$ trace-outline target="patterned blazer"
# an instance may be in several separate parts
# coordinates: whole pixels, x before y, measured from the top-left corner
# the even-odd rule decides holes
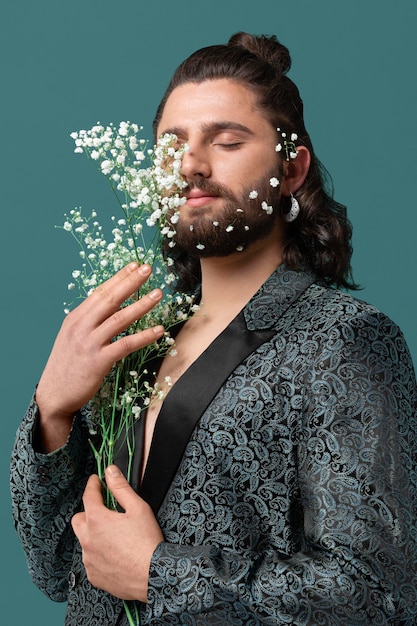
[[[165,538],[155,551],[151,562],[148,605],[140,605],[141,625],[224,625],[371,626],[417,624],[417,477],[417,396],[415,376],[407,348],[398,327],[376,309],[341,292],[318,283],[312,274],[290,271],[281,265],[229,326],[175,384],[165,400],[157,422],[144,479],[139,486],[143,420],[139,421],[133,472],[135,489],[153,506]],[[32,441],[36,420],[36,406],[32,403],[18,432],[12,460],[11,480],[16,528],[27,555],[29,570],[34,581],[51,599],[68,602],[66,626],[128,625],[120,600],[91,586],[85,575],[79,546],[69,521],[79,507],[87,478],[94,468],[83,411],[76,418],[66,447],[49,455],[36,453]],[[127,453],[121,449],[117,463],[125,470]]]

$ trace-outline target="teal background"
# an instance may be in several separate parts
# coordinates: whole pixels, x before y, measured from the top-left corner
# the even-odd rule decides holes
[[[1,395],[3,408],[0,465],[2,583],[0,587],[0,605],[11,625],[57,626],[63,622],[65,606],[52,603],[29,581],[25,561],[11,523],[8,478],[9,456],[16,430],[61,323],[71,270],[78,265],[78,250],[69,235],[53,227],[62,224],[64,213],[76,206],[112,213],[114,204],[104,180],[82,156],[74,155],[70,132],[101,122],[131,120],[144,124],[148,138],[154,110],[175,67],[188,54],[202,46],[225,42],[234,31],[274,34],[290,48],[293,60],[291,76],[299,86],[306,106],[306,122],[318,155],[332,174],[336,198],[347,205],[354,230],[354,275],[363,288],[359,295],[388,313],[402,328],[417,363],[416,294],[415,274],[417,265],[415,194],[417,129],[416,122],[416,0],[352,0],[345,2],[334,0],[257,0],[253,3],[236,0],[160,0],[146,3],[140,0],[72,0],[66,3],[55,0],[3,0],[0,9],[1,108],[0,123],[1,226],[0,237],[2,360]]]

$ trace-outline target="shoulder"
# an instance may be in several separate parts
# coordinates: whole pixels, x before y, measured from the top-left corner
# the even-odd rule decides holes
[[[293,318],[288,329],[289,334],[294,337],[301,333],[303,348],[310,356],[310,366],[316,371],[337,371],[341,378],[352,377],[352,382],[363,376],[383,386],[393,386],[394,382],[399,383],[415,396],[416,386],[414,369],[409,349],[400,328],[391,318],[374,306],[347,293],[317,284],[312,284],[300,298],[292,314]]]
[[[297,303],[298,315],[302,313],[305,321],[309,320],[314,328],[338,328],[350,337],[352,333],[357,334],[367,329],[371,336],[402,336],[401,330],[391,318],[374,306],[346,292],[314,283],[301,295]]]
[[[391,318],[372,305],[345,292],[313,282],[288,309],[282,319],[276,338],[281,344],[281,348],[291,349],[291,354],[302,354],[306,362],[305,367],[315,367],[324,368],[331,360],[332,365],[354,363],[360,363],[369,370],[395,369],[410,381],[415,379],[412,361],[407,344],[399,327]]]

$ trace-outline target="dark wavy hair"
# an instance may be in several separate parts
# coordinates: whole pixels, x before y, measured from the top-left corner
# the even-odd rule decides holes
[[[311,163],[304,183],[294,194],[299,203],[301,210],[297,219],[288,225],[284,245],[284,262],[289,268],[297,270],[312,270],[325,284],[352,289],[358,288],[353,281],[350,262],[352,253],[351,239],[352,229],[346,214],[346,207],[334,200],[331,179],[327,171],[316,156],[304,123],[303,104],[298,88],[287,75],[291,65],[291,58],[288,49],[273,36],[254,36],[240,31],[232,36],[226,45],[216,45],[200,49],[187,58],[176,70],[158,107],[153,125],[155,134],[168,98],[174,89],[186,83],[228,78],[243,84],[255,93],[258,104],[275,128],[281,128],[289,134],[296,133],[298,137],[296,145],[305,145],[311,154]],[[178,289],[190,293],[195,292],[201,280],[201,275],[198,257],[190,253],[181,252],[173,256],[173,248],[169,250],[169,255],[174,258],[174,270],[178,277]]]

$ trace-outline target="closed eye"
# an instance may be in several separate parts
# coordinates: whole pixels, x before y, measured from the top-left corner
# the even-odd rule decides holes
[[[238,142],[234,143],[221,143],[215,144],[225,149],[230,150],[238,149],[242,144],[242,142]]]

